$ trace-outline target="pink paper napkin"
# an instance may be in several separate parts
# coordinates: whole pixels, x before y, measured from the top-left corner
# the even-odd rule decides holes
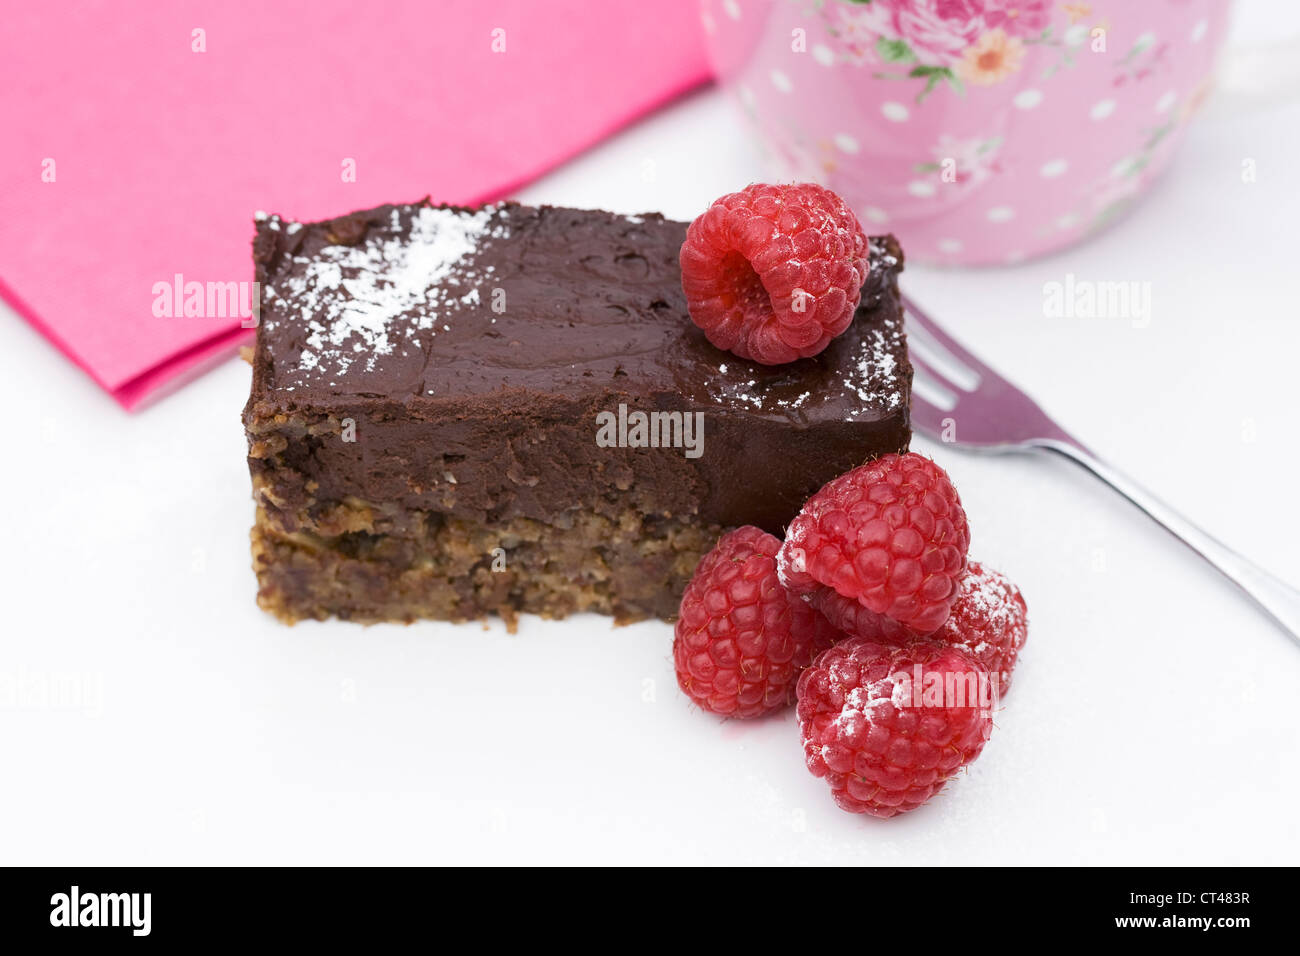
[[[227,355],[248,333],[238,316],[219,316],[224,295],[196,317],[163,288],[251,281],[251,220],[259,208],[309,220],[429,194],[437,201],[472,203],[500,196],[575,154],[644,112],[705,80],[708,71],[695,0],[433,0],[360,4],[346,0],[10,4],[0,36],[0,294],[127,408]]]

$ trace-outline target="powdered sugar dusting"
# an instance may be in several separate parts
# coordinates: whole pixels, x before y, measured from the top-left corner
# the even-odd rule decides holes
[[[900,347],[901,331],[895,319],[891,318],[884,321],[880,328],[872,329],[863,341],[863,347],[851,374],[843,380],[844,387],[850,390],[865,404],[882,405],[889,409],[897,408],[903,400],[898,374],[899,370],[895,354]],[[863,409],[857,408],[850,410],[850,417],[859,415]]]
[[[904,401],[898,358],[903,349],[901,324],[890,316],[863,334],[856,355],[844,362],[838,385],[858,400],[846,413],[849,421],[865,413],[878,413],[880,409],[891,410],[898,408]],[[760,378],[726,379],[728,364],[718,365],[719,378],[708,388],[712,400],[749,407],[761,411],[787,411],[804,409],[832,396],[807,389],[791,396],[787,390],[769,388]]]
[[[332,244],[292,259],[295,269],[264,291],[269,300],[277,300],[277,311],[306,330],[297,367],[303,378],[323,376],[333,379],[346,374],[354,365],[373,371],[378,358],[406,348],[422,349],[417,333],[424,332],[430,338],[451,328],[446,320],[451,312],[475,307],[482,301],[477,286],[483,277],[470,274],[465,264],[483,241],[508,235],[507,227],[493,217],[495,206],[472,211],[422,206],[414,209],[405,227],[399,209],[393,209],[387,229],[373,226],[366,239],[357,245]],[[280,230],[279,217],[269,217],[271,229]],[[301,227],[294,222],[288,231],[291,236]]]
[[[710,394],[714,399],[736,404],[746,405],[761,411],[764,407],[764,398],[763,391],[757,387],[757,379],[749,379],[737,382],[721,381],[709,388]]]
[[[1005,576],[989,568],[981,566],[978,573],[967,573],[962,580],[959,598],[969,609],[969,613],[978,620],[985,622],[996,632],[1002,633],[1013,624],[1019,622],[1021,612],[1011,583]],[[980,653],[981,647],[973,647],[976,653]]]

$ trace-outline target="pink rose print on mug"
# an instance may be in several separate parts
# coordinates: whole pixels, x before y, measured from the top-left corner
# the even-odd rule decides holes
[[[856,63],[871,63],[883,68],[876,76],[922,81],[921,100],[943,80],[960,92],[964,83],[996,84],[1020,69],[1026,55],[1025,39],[1045,40],[1050,21],[1049,0],[873,0],[859,3],[831,3],[822,8],[828,17],[827,33],[839,40],[845,58]]]

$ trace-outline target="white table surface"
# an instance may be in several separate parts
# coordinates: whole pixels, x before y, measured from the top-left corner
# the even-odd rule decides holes
[[[976,458],[918,439],[953,475],[973,520],[973,552],[1020,583],[1031,607],[1031,638],[986,753],[925,810],[884,823],[843,814],[804,768],[793,714],[755,724],[719,721],[690,707],[674,685],[667,624],[611,629],[606,618],[525,619],[514,637],[495,625],[279,625],[255,607],[247,537],[252,511],[239,415],[250,371],[233,360],[137,415],[126,415],[34,331],[7,311],[0,332],[6,546],[0,550],[5,623],[0,628],[0,862],[42,864],[456,862],[768,863],[1295,863],[1300,853],[1296,706],[1300,649],[1198,559],[1094,479],[1054,460]],[[1294,504],[1300,460],[1297,155],[1300,105],[1246,111],[1210,108],[1169,173],[1135,215],[1090,244],[1020,267],[978,272],[908,268],[905,288],[1087,442],[1240,550],[1300,584],[1300,517]],[[652,117],[519,194],[520,199],[692,217],[715,197],[768,173],[728,102],[709,90]],[[1045,319],[1041,287],[1065,274],[1151,282],[1153,321]],[[1253,8],[1238,28],[1250,40],[1276,33]],[[1258,182],[1241,183],[1242,158],[1256,159]]]

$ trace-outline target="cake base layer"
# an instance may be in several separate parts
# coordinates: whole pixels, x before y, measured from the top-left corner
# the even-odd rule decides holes
[[[700,558],[714,545],[722,528],[701,526],[692,519],[652,517],[628,510],[614,519],[575,508],[550,525],[522,517],[489,525],[429,512],[406,522],[423,530],[413,535],[374,534],[357,530],[330,537],[303,530],[289,532],[260,507],[252,533],[253,561],[259,584],[258,605],[287,622],[334,617],[365,623],[429,619],[464,621],[499,615],[512,630],[519,612],[557,619],[582,610],[611,615],[621,624],[652,617],[668,619],[676,614],[682,592]]]

